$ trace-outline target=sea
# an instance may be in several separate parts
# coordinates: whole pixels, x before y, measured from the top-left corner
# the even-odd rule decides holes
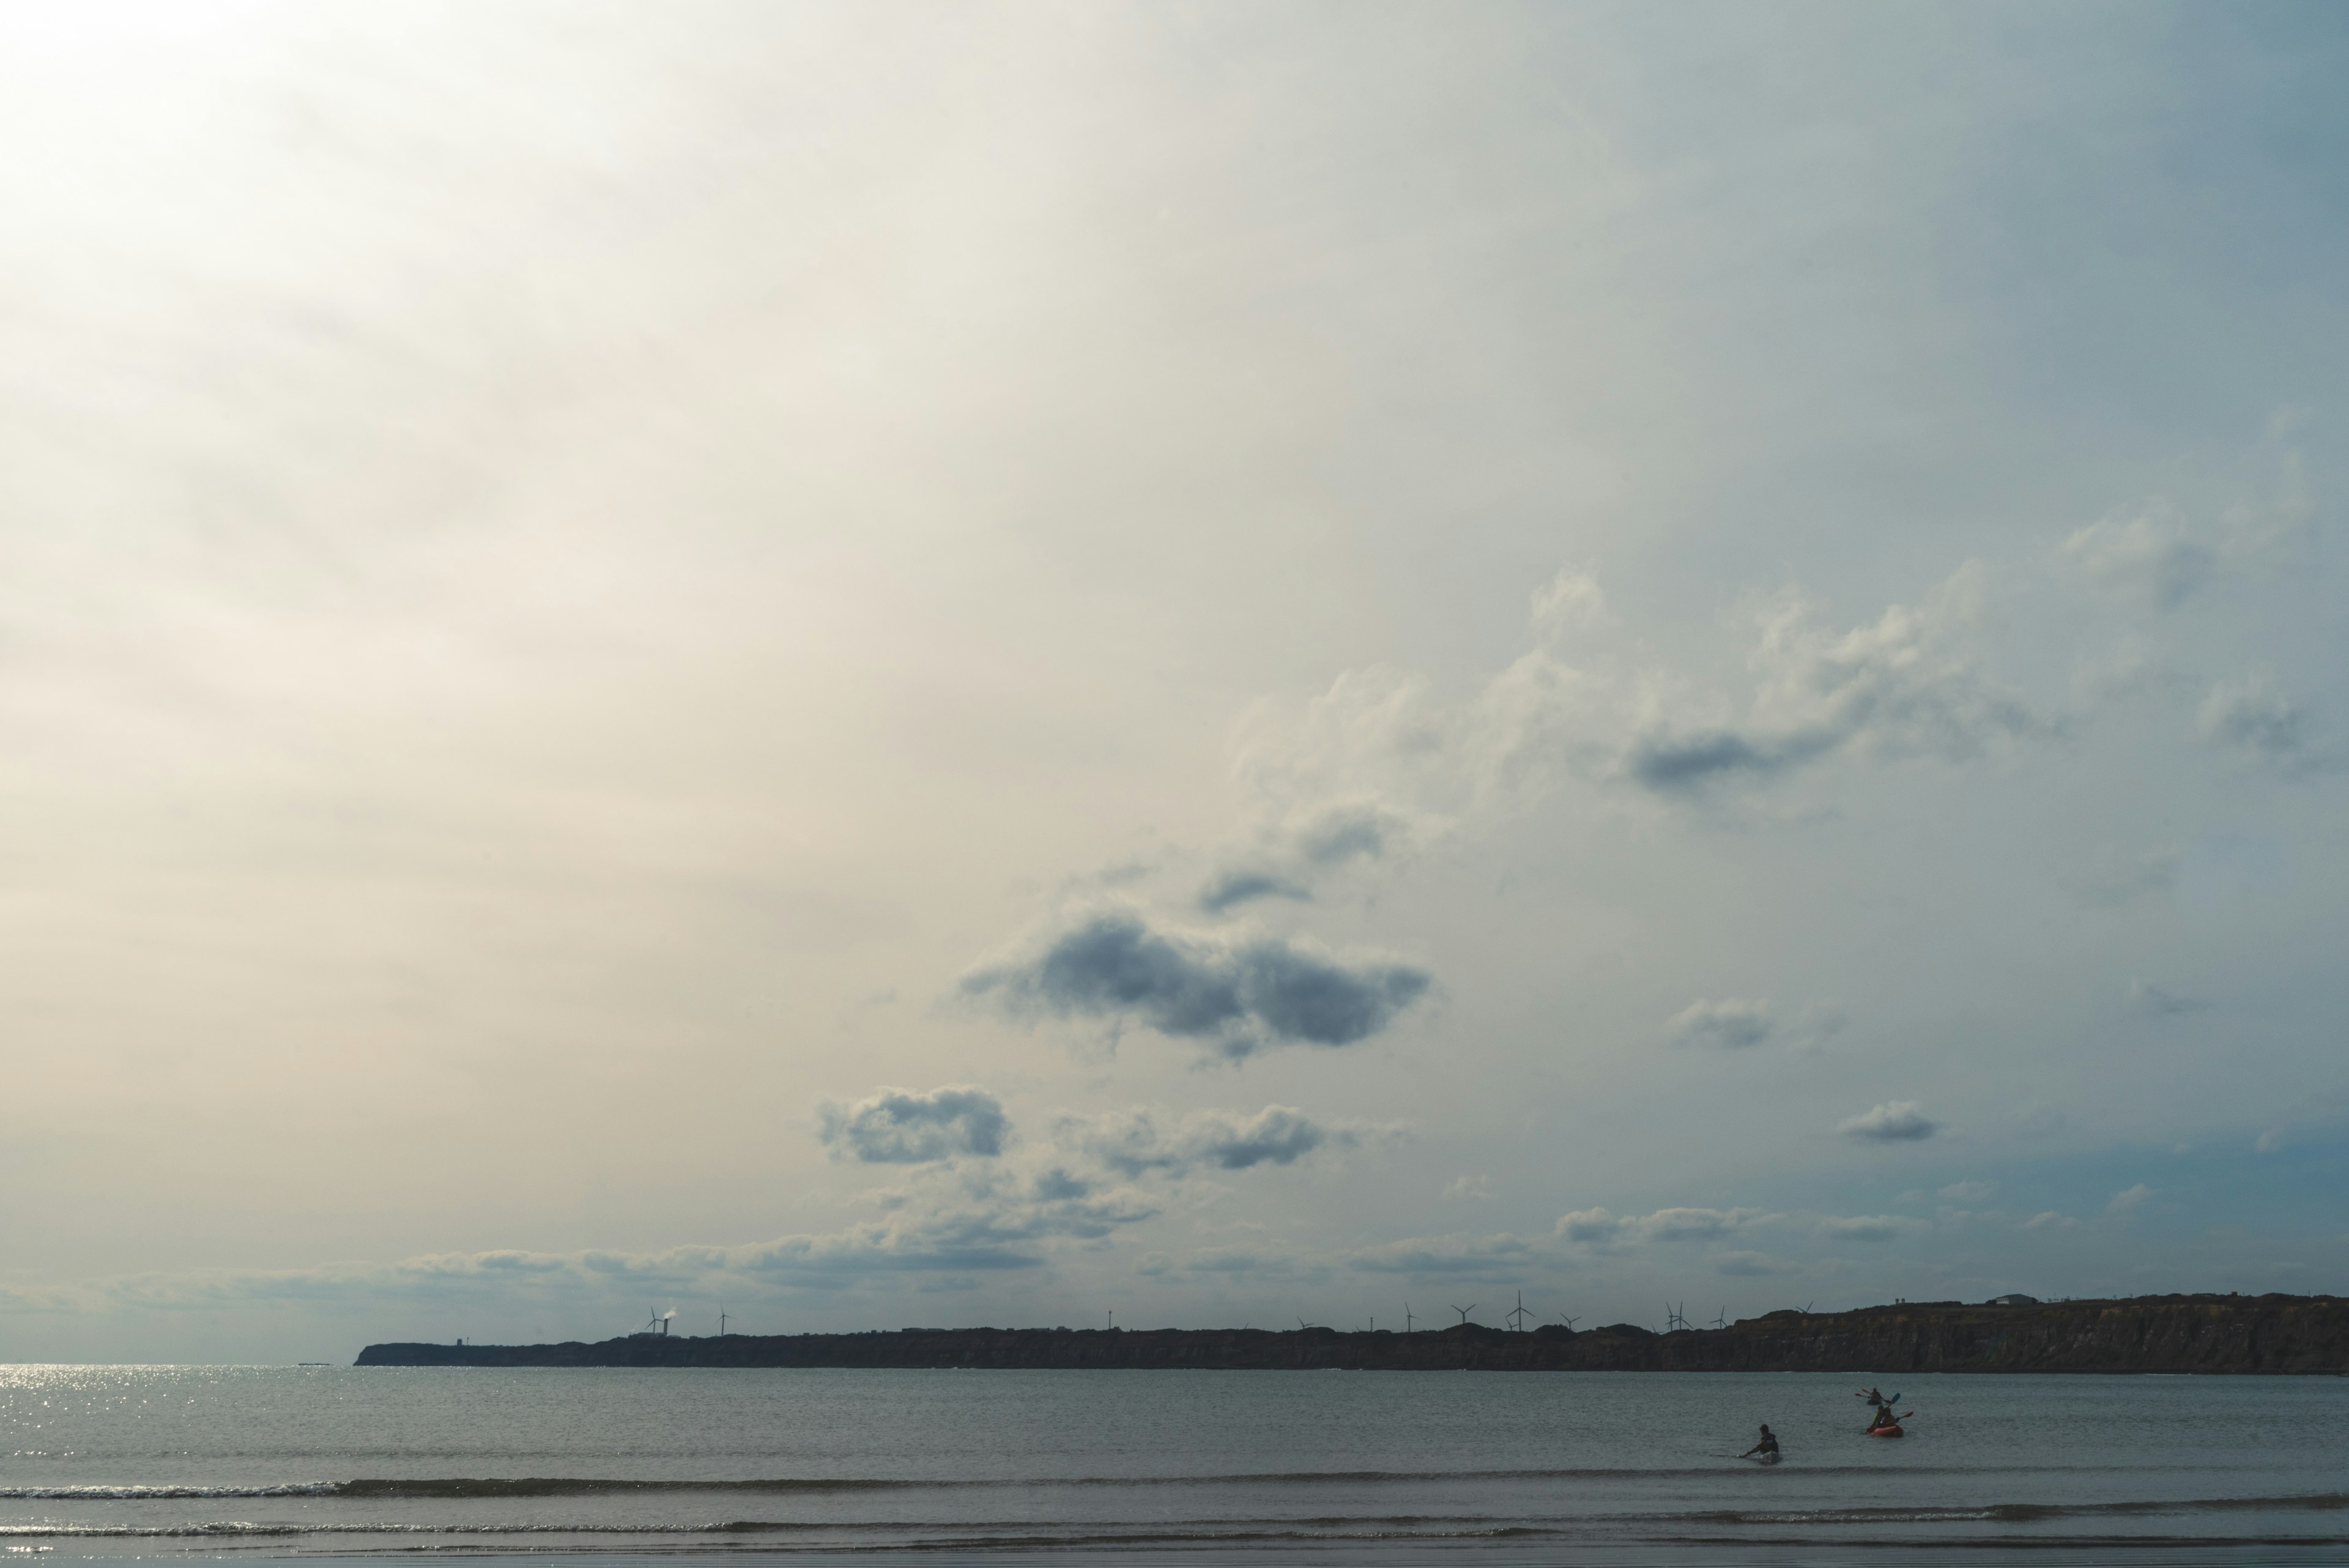
[[[0,1546],[12,1561],[233,1556],[326,1561],[373,1553],[532,1556],[600,1568],[692,1553],[843,1563],[1257,1563],[1762,1564],[1921,1563],[2349,1564],[2349,1378],[2298,1377],[1375,1372],[599,1369],[25,1366],[0,1367]],[[1874,1382],[1912,1412],[1900,1440],[1868,1437],[1856,1388]],[[1738,1458],[1765,1420],[1780,1434],[1785,1462],[1768,1469]]]

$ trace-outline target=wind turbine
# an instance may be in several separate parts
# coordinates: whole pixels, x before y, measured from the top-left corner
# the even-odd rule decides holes
[[[1575,1323],[1578,1320],[1575,1317],[1562,1314],[1557,1314],[1560,1321],[1569,1333],[1573,1332]]]
[[[1711,1326],[1715,1329],[1725,1329],[1727,1325],[1725,1320],[1725,1303],[1717,1313],[1717,1316]]]
[[[1668,1303],[1667,1333],[1692,1328],[1692,1326],[1682,1314],[1680,1305]]]
[[[1462,1325],[1465,1325],[1468,1321],[1468,1314],[1474,1311],[1477,1303],[1472,1303],[1467,1307],[1464,1308],[1453,1303],[1451,1309],[1460,1314]]]
[[[1516,1305],[1513,1310],[1505,1315],[1505,1321],[1511,1322],[1515,1332],[1524,1333],[1523,1320],[1531,1314],[1523,1305],[1521,1289],[1516,1293]]]
[[[1406,1334],[1413,1333],[1413,1316],[1406,1301]]]

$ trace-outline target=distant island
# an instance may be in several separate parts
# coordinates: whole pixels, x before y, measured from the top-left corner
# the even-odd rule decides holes
[[[1985,1303],[1903,1303],[1830,1314],[1782,1310],[1721,1327],[1658,1333],[1627,1323],[1578,1331],[1553,1324],[1517,1333],[1470,1324],[1410,1333],[1299,1330],[926,1329],[783,1335],[637,1334],[599,1342],[527,1345],[383,1344],[366,1346],[355,1365],[381,1366],[1024,1368],[1047,1369],[1630,1371],[2349,1374],[2349,1299],[2323,1296],[2202,1294],[2044,1303],[2014,1296]]]

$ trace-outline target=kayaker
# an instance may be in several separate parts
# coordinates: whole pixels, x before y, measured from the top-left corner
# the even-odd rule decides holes
[[[1780,1457],[1779,1442],[1765,1422],[1760,1425],[1759,1441],[1740,1458],[1759,1458],[1765,1463],[1776,1463]]]

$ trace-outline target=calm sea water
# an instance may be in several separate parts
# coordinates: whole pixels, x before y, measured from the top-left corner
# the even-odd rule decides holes
[[[688,1552],[919,1560],[1183,1561],[1794,1563],[1878,1561],[1894,1550],[1931,1561],[2346,1563],[2349,1552],[2349,1379],[1955,1376],[1892,1378],[1917,1414],[1900,1442],[1867,1438],[1855,1377],[1784,1375],[627,1370],[21,1366],[0,1368],[0,1538],[8,1552],[98,1558],[228,1552],[301,1559],[392,1549],[574,1554],[614,1568],[622,1556]],[[1779,1430],[1788,1460],[1768,1470],[1735,1459],[1762,1419]]]

